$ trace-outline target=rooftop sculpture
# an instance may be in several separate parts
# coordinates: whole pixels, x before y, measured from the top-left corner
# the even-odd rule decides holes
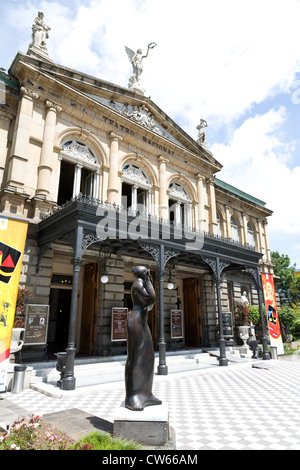
[[[32,41],[29,46],[29,48],[30,48],[34,47],[42,50],[42,51],[47,53],[46,41],[49,37],[49,36],[48,32],[52,29],[44,23],[44,13],[40,11],[39,10],[38,15],[35,19],[35,22],[32,27]]]
[[[148,45],[147,54],[143,56],[142,49],[139,49],[135,52],[126,46],[125,45],[125,50],[131,64],[133,68],[133,73],[130,78],[128,87],[134,91],[138,93],[143,95],[144,91],[140,84],[140,77],[143,71],[143,59],[147,57],[150,49],[153,49],[157,44],[153,42]]]

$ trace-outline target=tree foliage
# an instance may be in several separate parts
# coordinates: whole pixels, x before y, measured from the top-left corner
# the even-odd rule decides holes
[[[274,274],[280,278],[280,280],[277,285],[280,297],[281,303],[286,303],[292,306],[297,305],[300,301],[300,277],[296,273],[296,264],[291,265],[291,261],[288,255],[281,254],[277,251],[271,253],[272,259],[274,266]]]

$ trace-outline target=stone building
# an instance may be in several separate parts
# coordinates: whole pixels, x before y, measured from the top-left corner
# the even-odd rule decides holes
[[[272,213],[263,202],[217,178],[222,166],[206,146],[203,126],[198,126],[200,136],[195,139],[188,135],[149,98],[132,87],[125,88],[56,64],[49,58],[45,43],[34,39],[26,55],[18,52],[7,74],[1,72],[2,99],[0,113],[0,216],[26,220],[29,224],[21,281],[33,294],[32,304],[50,305],[47,341],[49,354],[72,346],[81,354],[98,355],[126,351],[126,341],[118,336],[118,316],[112,321],[112,308],[131,308],[130,289],[133,279],[132,266],[145,265],[151,270],[157,291],[157,303],[148,315],[155,348],[194,348],[217,345],[223,338],[222,312],[233,312],[233,304],[245,291],[251,304],[258,305],[260,292],[259,272],[273,273],[268,243],[267,220]]]

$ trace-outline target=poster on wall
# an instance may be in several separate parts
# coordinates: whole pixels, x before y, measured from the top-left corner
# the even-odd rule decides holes
[[[233,337],[233,330],[232,313],[230,312],[222,312],[222,321],[223,333],[224,337]]]
[[[116,307],[112,308],[112,315],[111,336],[111,341],[126,341],[127,339],[126,328],[126,323],[128,312],[128,308],[119,308]]]
[[[274,282],[273,275],[263,273],[261,274],[262,280],[266,309],[267,318],[270,336],[271,346],[276,346],[278,355],[284,355],[284,350],[279,319],[276,299]]]
[[[17,299],[24,250],[27,233],[28,223],[3,217],[0,217],[0,392],[5,391],[5,386],[7,370],[9,362],[10,347]]]
[[[171,310],[171,337],[172,339],[183,338],[183,317],[182,310]]]
[[[49,316],[49,305],[31,304],[27,304],[26,309],[25,334],[24,341],[25,345],[45,345],[47,341],[48,318]]]

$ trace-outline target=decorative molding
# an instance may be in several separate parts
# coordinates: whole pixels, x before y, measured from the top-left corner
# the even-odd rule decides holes
[[[23,86],[19,89],[23,97],[24,96],[28,97],[32,99],[36,99],[36,101],[39,97],[39,95],[38,94]]]
[[[84,253],[87,248],[93,244],[100,241],[104,241],[107,237],[106,236],[101,238],[96,235],[95,231],[88,230],[84,229],[83,231],[82,248],[82,253]]]
[[[203,261],[210,266],[211,269],[213,273],[214,280],[215,282],[219,282],[221,280],[221,276],[224,269],[230,265],[230,264],[231,263],[224,260],[220,260],[219,258],[219,263],[217,263],[217,258],[202,256]]]
[[[172,182],[169,186],[168,193],[169,195],[174,197],[176,199],[181,200],[185,202],[191,202],[187,193],[183,186],[175,182]]]
[[[47,108],[53,109],[57,112],[61,112],[62,111],[62,107],[48,100],[47,99],[46,103],[45,103]]]
[[[123,179],[126,178],[126,179],[136,183],[144,185],[149,185],[150,187],[150,183],[148,178],[140,167],[133,165],[130,163],[123,168]]]
[[[160,258],[160,245],[156,245],[142,242],[139,242],[140,246],[152,256],[156,263],[158,267],[164,269],[167,263],[170,259],[179,255],[180,251],[173,250],[168,248],[163,250],[164,256],[162,261]],[[162,263],[162,266],[159,265]]]
[[[88,146],[83,144],[81,144],[74,140],[72,140],[72,141],[68,146],[64,146],[61,152],[61,155],[66,156],[77,161],[84,163],[94,164],[94,165],[98,164],[96,157],[91,153]]]

